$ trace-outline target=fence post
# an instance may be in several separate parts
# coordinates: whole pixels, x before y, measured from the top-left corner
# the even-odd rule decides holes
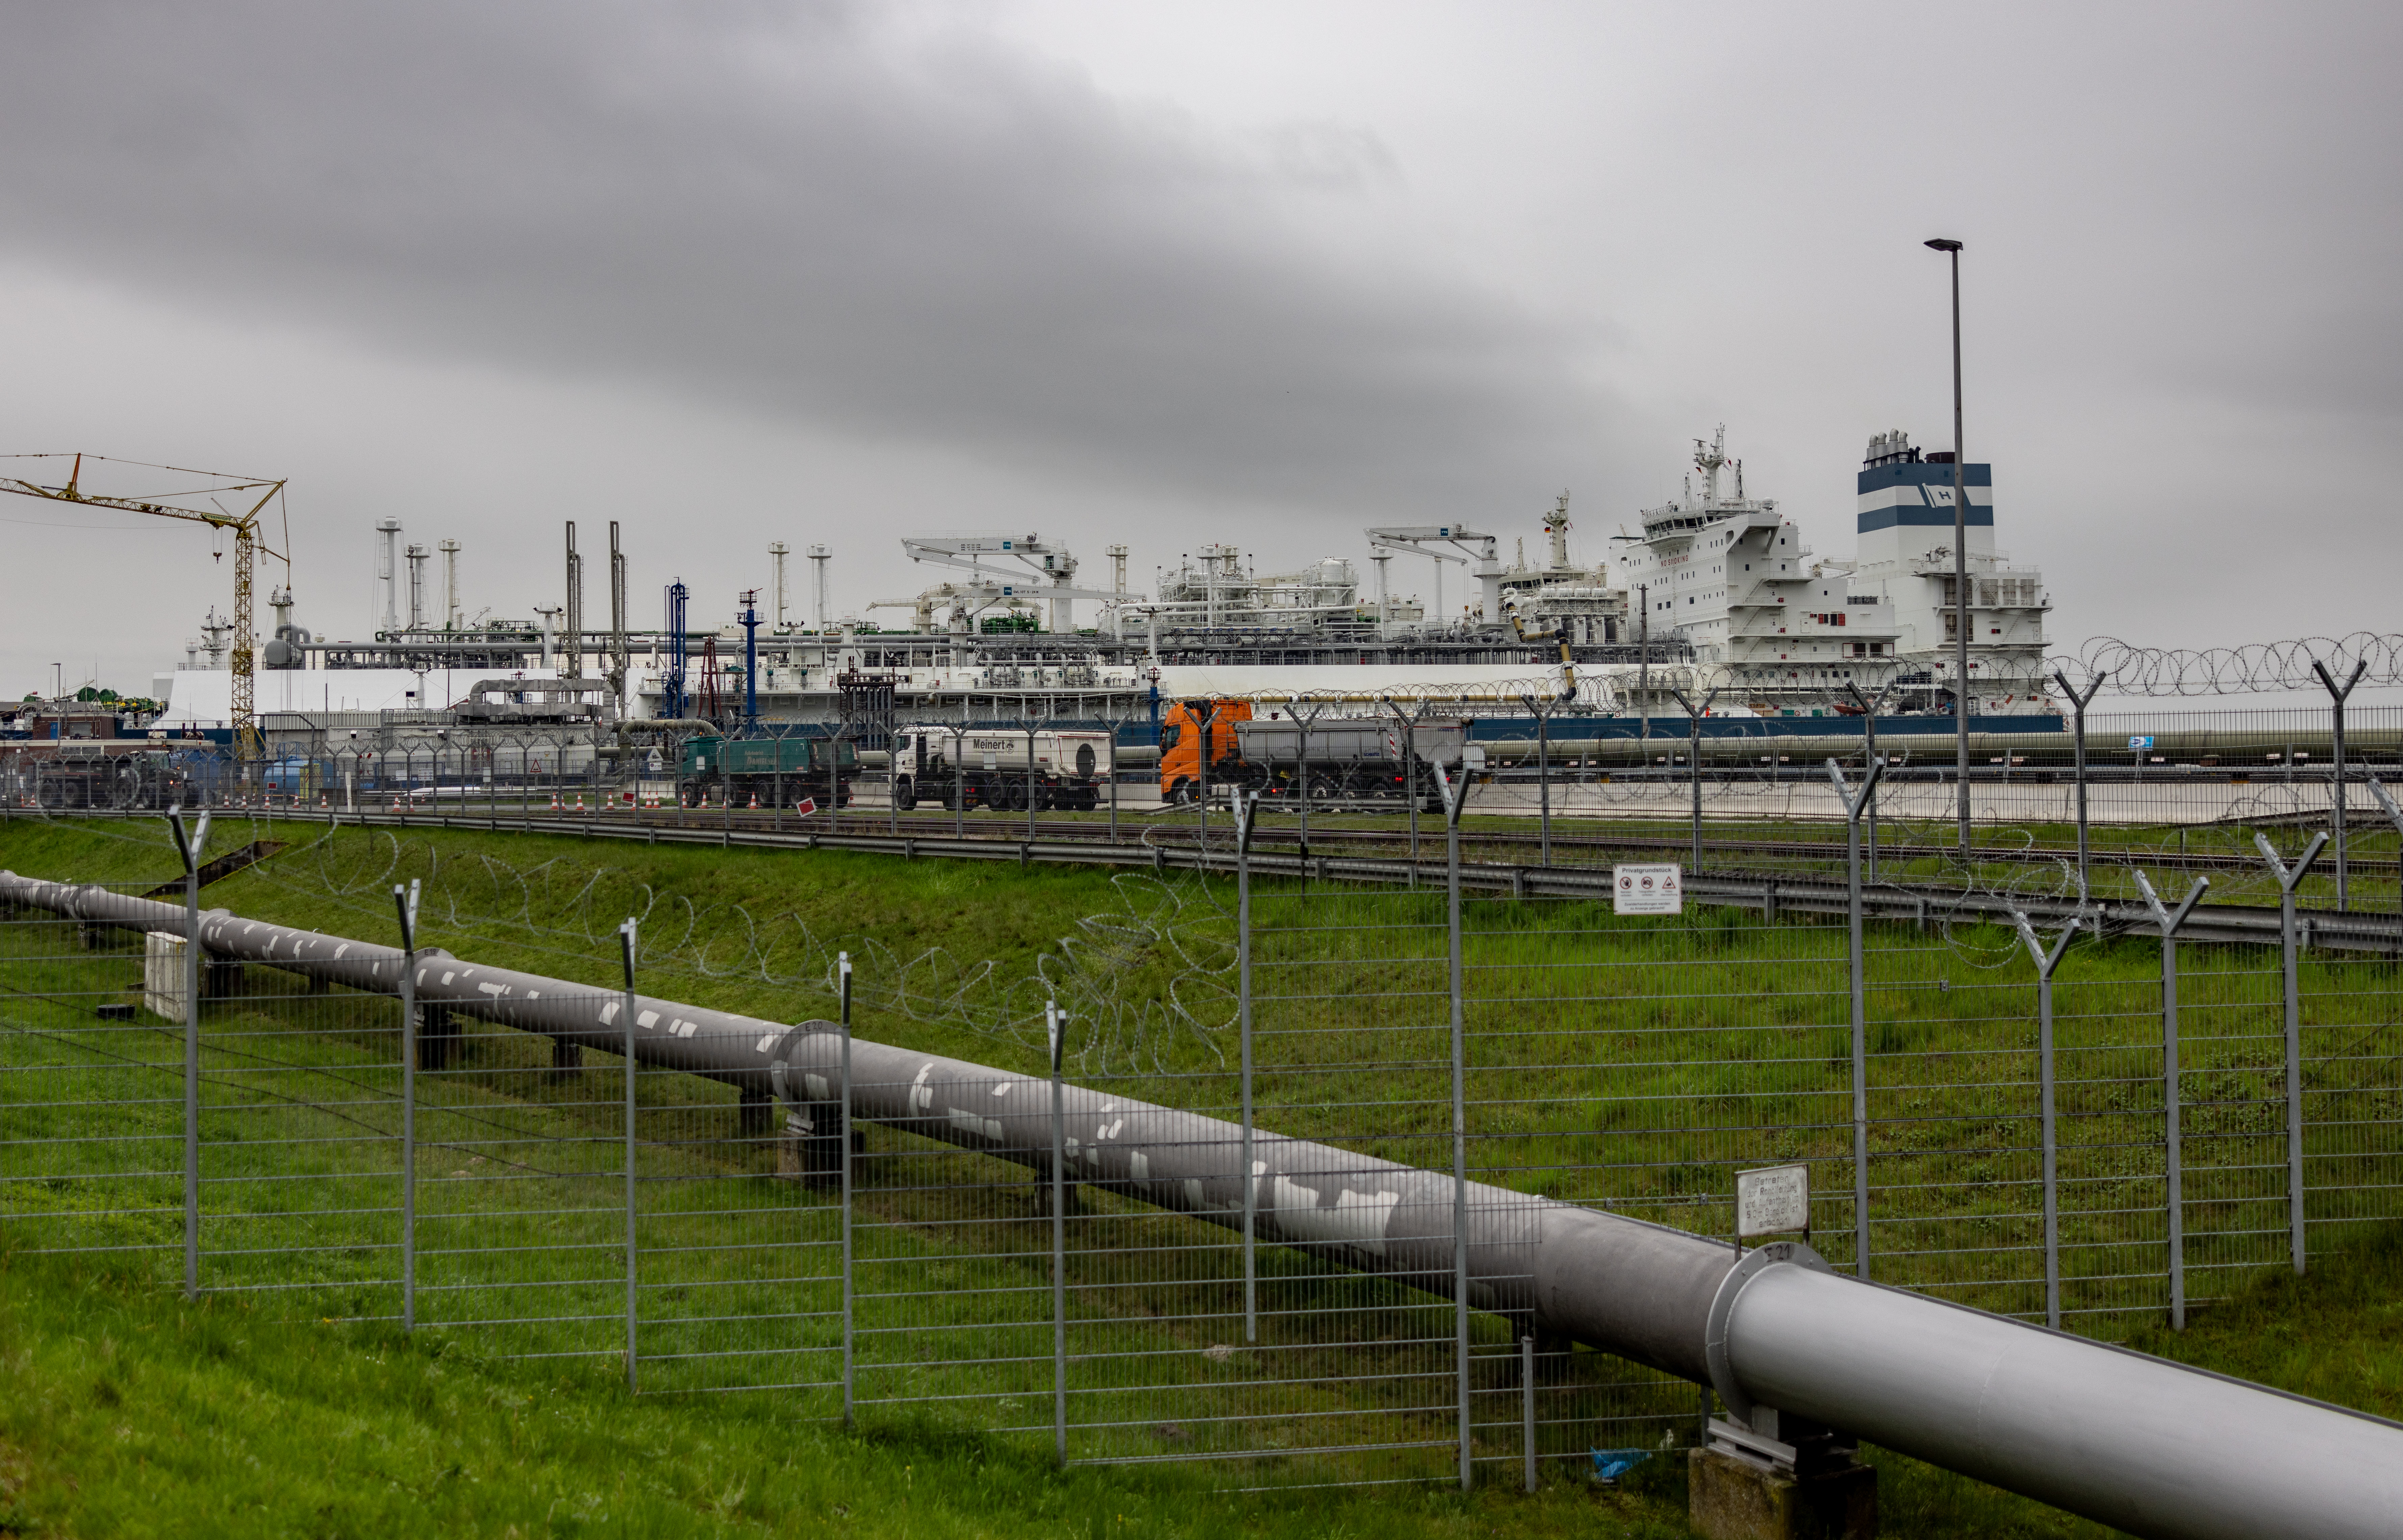
[[[2043,1241],[2047,1325],[2060,1330],[2061,1310],[2055,1054],[2052,978],[2057,966],[2085,917],[2083,902],[2048,952],[2025,915],[2014,908],[2011,912],[2020,936],[2038,968],[2038,1049],[2043,1201]]]
[[[2169,1272],[2173,1329],[2183,1331],[2185,1324],[2184,1242],[2182,1184],[2182,1095],[2179,1063],[2179,1025],[2175,933],[2209,885],[2208,878],[2198,878],[2174,911],[2163,906],[2141,869],[2132,876],[2160,929],[2162,973],[2162,1010]]]
[[[1698,873],[1702,869],[1702,784],[1700,756],[1701,721],[1724,687],[1713,687],[1698,709],[1681,688],[1672,687],[1669,692],[1687,712],[1689,717],[1689,766],[1691,784],[1691,868]]]
[[[1549,714],[1551,701],[1541,701],[1533,695],[1521,695],[1520,699],[1535,717],[1537,728],[1539,800],[1539,863],[1548,868],[1550,865],[1550,812],[1549,794]]]
[[[840,1141],[840,1249],[842,1330],[842,1418],[846,1430],[854,1424],[854,1180],[853,1151],[853,966],[847,952],[839,953],[840,986],[841,1117],[839,1131]]]
[[[1315,708],[1306,718],[1298,709],[1292,712],[1298,733],[1295,774],[1299,795],[1298,839],[1305,881],[1307,877],[1309,848],[1309,810],[1310,776],[1308,756],[1308,741],[1311,725],[1326,708]]]
[[[1109,841],[1115,849],[1118,842],[1118,809],[1119,793],[1116,754],[1125,723],[1125,718],[1112,718],[1108,720],[1110,734],[1106,770],[1109,786]]]
[[[1464,759],[1462,777],[1454,778],[1439,765],[1434,766],[1444,798],[1447,832],[1447,898],[1448,990],[1450,1006],[1451,1106],[1453,1188],[1453,1265],[1454,1332],[1459,1484],[1465,1492],[1473,1486],[1471,1432],[1471,1380],[1470,1376],[1465,1082],[1465,1006],[1460,874],[1459,822],[1466,793],[1466,766]]]
[[[619,926],[624,988],[620,1006],[624,1042],[623,1151],[625,1357],[628,1389],[639,1393],[638,1356],[637,1111],[636,1038],[638,1004],[635,990],[638,931],[635,919],[630,916]]]
[[[401,1015],[402,1121],[401,1268],[403,1325],[405,1332],[412,1332],[415,1325],[416,1267],[416,1179],[415,1081],[418,1050],[414,995],[415,934],[421,894],[419,880],[412,879],[406,887],[396,883],[393,888],[402,941],[399,984]]]
[[[1246,1342],[1257,1341],[1256,1244],[1257,1186],[1254,1171],[1254,1103],[1252,936],[1249,853],[1257,814],[1258,792],[1235,798],[1237,833],[1240,1101],[1242,1126],[1241,1169],[1242,1172],[1244,1320]]]
[[[2086,710],[2107,678],[2110,671],[2096,673],[2082,695],[2069,683],[2063,672],[2056,670],[2054,677],[2073,703],[2075,810],[2077,848],[2077,873],[2081,900],[2090,890],[2090,826],[2088,798],[2085,722]]]
[[[1868,1125],[1866,1037],[1864,900],[1860,837],[1863,813],[1874,805],[1875,789],[1882,772],[1882,761],[1871,758],[1858,791],[1847,789],[1839,760],[1830,756],[1826,765],[1847,816],[1848,958],[1850,983],[1854,1220],[1856,1275],[1866,1280],[1871,1276],[1870,1215],[1868,1142]]]
[[[2292,1268],[2299,1276],[2306,1270],[2306,1258],[2302,1077],[2299,1033],[2299,954],[2294,892],[2328,840],[2327,832],[2317,833],[2302,855],[2290,867],[2282,863],[2264,834],[2256,833],[2257,847],[2271,868],[2281,888],[2281,928],[2284,1042],[2286,1085],[2286,1115],[2290,1249]]]
[[[1400,726],[1405,793],[1404,797],[1409,826],[1409,887],[1414,891],[1417,886],[1417,867],[1420,844],[1418,772],[1414,735],[1416,712],[1406,715],[1388,698],[1381,698],[1382,702],[1394,715]]]
[[[1537,1486],[1535,1392],[1534,1339],[1529,1335],[1520,1338],[1521,1391],[1521,1411],[1524,1491],[1533,1494]]]
[[[1878,715],[1895,685],[1890,678],[1874,698],[1863,691],[1858,685],[1848,680],[1844,687],[1862,710],[1865,733],[1866,761],[1878,761],[1877,734]],[[1872,798],[1866,814],[1867,846],[1867,877],[1869,881],[1877,881],[1879,869],[1878,807]]]
[[[1197,809],[1196,870],[1207,872],[1207,815],[1211,799],[1210,776],[1215,742],[1215,728],[1219,705],[1213,700],[1202,702],[1202,709],[1198,715],[1188,709],[1199,736],[1199,754],[1196,777]]]
[[[2403,841],[2403,806],[2399,806],[2374,774],[2366,776],[2368,787],[2380,807],[2396,827],[2399,841]],[[2398,947],[2403,947],[2403,893],[2398,893]],[[2398,857],[2403,857],[2403,843],[2398,843]]]
[[[1054,1001],[1047,1001],[1045,1010],[1050,1062],[1051,1120],[1051,1256],[1055,1459],[1063,1468],[1067,1460],[1065,1406],[1064,1207],[1066,1200],[1063,1064],[1064,1023]]]
[[[2338,687],[2325,665],[2315,659],[2312,668],[2332,699],[2332,788],[2331,830],[2335,851],[2335,876],[2338,912],[2346,911],[2348,894],[2348,860],[2346,834],[2345,766],[2345,709],[2348,698],[2368,666],[2366,659],[2358,661],[2344,687]]]
[[[199,1265],[199,1050],[201,1006],[201,939],[198,899],[200,861],[204,853],[211,814],[202,810],[195,828],[188,834],[178,807],[171,807],[167,815],[185,869],[186,944],[184,961],[185,1003],[183,1205],[185,1296],[188,1300],[197,1299]]]

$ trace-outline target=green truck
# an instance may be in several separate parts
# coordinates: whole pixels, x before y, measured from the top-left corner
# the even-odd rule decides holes
[[[688,806],[722,802],[740,807],[796,807],[807,799],[821,807],[849,805],[859,768],[856,746],[847,739],[797,735],[783,737],[730,738],[710,735],[688,740],[683,747],[676,780],[679,801]]]

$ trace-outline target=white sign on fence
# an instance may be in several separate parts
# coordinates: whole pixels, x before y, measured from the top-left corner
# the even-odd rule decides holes
[[[1808,1167],[1799,1164],[1741,1172],[1736,1174],[1737,1231],[1739,1238],[1809,1232]]]
[[[1615,912],[1618,914],[1653,915],[1682,913],[1682,885],[1680,866],[1673,863],[1657,864],[1625,864],[1615,867]]]

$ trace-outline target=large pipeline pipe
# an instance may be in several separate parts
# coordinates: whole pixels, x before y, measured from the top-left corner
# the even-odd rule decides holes
[[[2313,762],[2297,767],[2306,785],[2324,775],[2332,748],[2331,731],[2324,726],[2295,730],[2201,728],[2161,730],[2154,734],[2150,752],[2165,756],[2221,756],[2220,770],[2271,779],[2284,774],[2284,765],[2263,756],[2291,747]],[[1797,766],[1815,765],[1828,756],[1848,757],[1863,752],[1864,732],[1750,733],[1739,718],[1727,719],[1731,729],[1703,734],[1704,765],[1734,766],[1767,756],[1783,756]],[[1630,733],[1603,738],[1550,736],[1548,752],[1556,767],[1568,758],[1589,758],[1629,763],[1684,754],[1690,744],[1686,719],[1657,718],[1649,740]],[[2042,756],[2041,769],[2067,764],[2077,741],[2067,727],[2051,732],[1972,731],[1973,774],[1985,772],[1992,756]],[[1951,730],[1918,727],[1881,729],[1876,740],[1882,755],[1909,756],[1911,763],[1949,762],[1956,741]],[[2348,728],[2347,745],[2356,770],[2369,753],[2392,754],[2403,748],[2403,729]],[[1535,763],[1539,751],[1534,726],[1526,723],[1523,736],[1479,740],[1491,763]],[[2087,750],[2106,756],[2095,767],[2125,770],[2130,767],[2127,728],[2111,730],[2089,725]],[[2143,774],[2166,780],[2179,772],[2146,766]]]
[[[1736,1416],[1766,1428],[1765,1410],[1812,1420],[2135,1533],[2173,1540],[2389,1536],[2403,1510],[2403,1428],[2382,1420],[1830,1271],[1804,1246],[1775,1244],[1746,1253],[1675,1229],[1481,1184],[1467,1185],[1469,1303],[1715,1388]],[[1255,1131],[1252,1179],[1257,1237],[1450,1297],[1454,1277],[1452,1179],[1334,1147]],[[1225,1121],[1071,1086],[1063,1090],[1067,1172],[1074,1180],[1229,1228],[1243,1222],[1243,1130]],[[851,1103],[858,1117],[1047,1172],[1052,1148],[1049,1081],[854,1038]],[[637,1059],[779,1096],[791,1126],[823,1139],[842,1099],[836,1028],[823,1020],[788,1025],[639,995],[635,1003]],[[425,952],[418,958],[414,993],[422,1004],[603,1049],[623,1050],[619,994]],[[380,993],[397,990],[398,950],[217,913],[201,919],[206,950]],[[0,872],[0,901],[125,927],[182,933],[186,912],[175,906]]]

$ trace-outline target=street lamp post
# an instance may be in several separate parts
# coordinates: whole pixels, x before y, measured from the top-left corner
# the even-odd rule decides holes
[[[1963,427],[1959,256],[1964,244],[1956,240],[1940,238],[1925,241],[1924,245],[1949,256],[1952,280],[1952,369],[1954,391],[1953,501],[1954,516],[1954,575],[1953,609],[1956,637],[1955,702],[1958,847],[1965,858],[1971,850],[1969,761],[1968,634],[1971,622],[1965,559],[1965,471]]]

